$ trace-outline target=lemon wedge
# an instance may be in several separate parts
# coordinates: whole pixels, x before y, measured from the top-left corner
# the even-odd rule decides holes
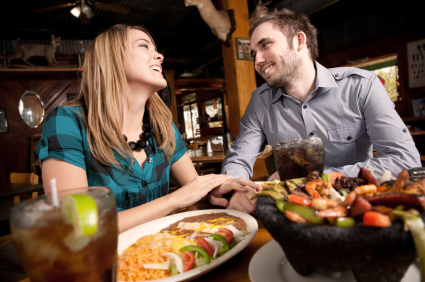
[[[92,235],[96,233],[98,229],[98,212],[96,203],[92,197],[88,195],[80,194],[73,194],[66,197],[64,202],[62,206],[62,212],[67,221],[73,224],[76,235],[83,236],[88,236]]]

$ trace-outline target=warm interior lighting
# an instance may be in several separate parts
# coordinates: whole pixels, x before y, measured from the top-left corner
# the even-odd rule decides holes
[[[83,4],[81,9],[84,14],[86,14],[87,18],[91,18],[95,15],[94,14],[91,9],[87,4]]]
[[[80,14],[81,10],[80,12],[80,7],[74,7],[71,11],[70,10],[71,14],[78,18]]]

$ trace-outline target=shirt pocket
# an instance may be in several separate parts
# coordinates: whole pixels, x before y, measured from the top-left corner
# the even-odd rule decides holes
[[[352,143],[355,141],[366,132],[366,129],[363,121],[345,125],[343,125],[327,129],[328,137],[330,142],[335,143],[340,143],[347,144]]]
[[[330,128],[327,128],[327,132],[330,145],[326,150],[325,155],[330,157],[325,157],[327,163],[327,167],[339,167],[347,165],[351,165],[357,163],[357,146],[355,141],[359,139],[366,131],[365,125],[363,121],[353,123]]]
[[[278,143],[281,142],[287,142],[294,141],[298,135],[296,131],[287,131],[289,132],[279,133],[268,133],[266,132],[267,143],[273,147]]]

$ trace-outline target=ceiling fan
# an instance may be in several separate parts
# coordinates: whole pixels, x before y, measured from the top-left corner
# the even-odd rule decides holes
[[[35,13],[41,13],[50,11],[58,9],[65,8],[74,7],[70,12],[76,17],[80,17],[81,23],[84,24],[88,23],[90,18],[92,18],[94,15],[92,8],[93,7],[122,14],[128,14],[130,11],[130,9],[116,6],[99,2],[92,2],[88,0],[79,0],[74,3],[69,3],[48,7],[40,9],[34,10]]]

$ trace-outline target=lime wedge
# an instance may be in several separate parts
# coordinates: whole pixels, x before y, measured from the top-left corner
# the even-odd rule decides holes
[[[64,216],[67,220],[73,224],[76,235],[88,236],[96,233],[98,228],[98,213],[96,203],[92,197],[88,195],[78,194],[73,194],[66,197],[62,207],[62,212]]]

